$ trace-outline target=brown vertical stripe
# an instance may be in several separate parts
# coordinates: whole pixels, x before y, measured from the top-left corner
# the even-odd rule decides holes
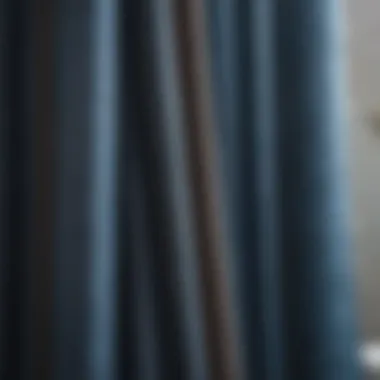
[[[177,19],[177,24],[181,57],[180,61],[182,70],[190,152],[191,169],[193,181],[193,188],[199,240],[201,273],[204,290],[204,298],[206,314],[208,343],[212,370],[212,377],[216,380],[235,380],[240,378],[240,370],[238,366],[236,334],[234,328],[226,268],[225,263],[226,245],[221,232],[222,226],[220,222],[220,202],[218,192],[219,181],[216,162],[216,152],[214,138],[214,122],[212,113],[211,82],[208,64],[204,12],[202,0],[172,0],[176,3]]]

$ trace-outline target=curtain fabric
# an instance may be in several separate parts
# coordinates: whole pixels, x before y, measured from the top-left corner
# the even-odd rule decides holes
[[[343,27],[338,0],[183,0],[0,0],[0,327],[0,379],[76,380],[161,379],[216,380],[359,379],[352,252],[348,212],[349,204],[346,176]]]

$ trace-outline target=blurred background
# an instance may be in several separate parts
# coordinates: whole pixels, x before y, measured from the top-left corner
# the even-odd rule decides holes
[[[351,97],[350,112],[351,176],[354,204],[354,215],[355,235],[357,251],[357,280],[359,299],[360,326],[363,342],[380,342],[380,133],[380,46],[379,42],[380,30],[380,3],[376,0],[347,0],[349,54],[350,92]],[[375,365],[379,374],[375,378],[380,378],[379,364]]]
[[[380,63],[380,3],[375,0],[364,0],[360,1],[348,0],[349,63],[351,95],[351,111],[350,134],[352,169],[352,181],[354,197],[354,218],[356,229],[356,240],[358,255],[358,282],[360,297],[360,310],[362,331],[364,338],[370,340],[380,338],[380,134],[380,77],[379,73]]]

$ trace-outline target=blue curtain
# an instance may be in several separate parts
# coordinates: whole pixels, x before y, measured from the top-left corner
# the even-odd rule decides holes
[[[338,0],[123,0],[0,0],[0,380],[167,380],[342,380],[361,379],[358,363],[354,279],[349,217],[349,189],[346,181],[347,149],[346,143],[344,55],[342,41],[343,21]]]

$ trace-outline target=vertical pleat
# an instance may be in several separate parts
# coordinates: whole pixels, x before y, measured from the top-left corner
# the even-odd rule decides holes
[[[230,307],[230,294],[226,266],[226,246],[221,233],[222,229],[219,216],[220,199],[217,189],[219,180],[216,165],[217,161],[213,135],[215,131],[213,123],[211,94],[210,89],[211,78],[209,72],[206,42],[205,16],[202,1],[189,2],[176,3],[177,17],[177,27],[181,49],[181,62],[186,109],[187,135],[189,143],[192,178],[192,186],[197,225],[197,234],[200,258],[200,269],[204,295],[210,362],[213,379],[239,379],[240,371],[238,367],[236,334],[232,309]]]
[[[239,88],[238,83],[239,72],[238,65],[239,60],[237,39],[238,35],[238,8],[234,0],[208,0],[204,2],[207,6],[208,33],[210,42],[210,51],[212,74],[212,93],[216,124],[217,140],[220,145],[222,172],[222,189],[227,206],[228,220],[228,228],[234,242],[236,238],[236,209],[235,211],[237,180],[240,172],[238,162],[239,149],[237,128],[239,100],[238,92]]]
[[[339,1],[302,1],[294,0],[286,3],[277,1],[277,51],[279,119],[278,132],[280,170],[281,210],[283,261],[283,296],[285,307],[286,343],[288,367],[288,378],[329,379],[358,379],[353,315],[351,251],[347,221],[347,193],[343,163],[345,124],[342,105],[342,60],[344,56],[342,49]]]
[[[155,57],[153,75],[157,89],[154,95],[158,107],[157,132],[153,132],[160,149],[161,160],[167,211],[166,219],[170,228],[168,232],[172,245],[173,285],[177,288],[175,302],[177,306],[183,337],[184,353],[186,357],[184,378],[195,379],[206,379],[204,331],[197,264],[198,260],[195,241],[194,218],[189,188],[189,171],[187,149],[185,138],[183,107],[179,84],[179,76],[174,33],[174,15],[170,1],[165,1],[159,4],[153,0],[150,5],[150,22],[152,26],[152,58]]]
[[[250,17],[248,33],[251,37],[249,47],[249,65],[251,73],[248,92],[248,98],[252,101],[245,104],[249,107],[241,113],[247,112],[247,119],[248,123],[244,129],[242,138],[243,162],[243,174],[247,180],[242,199],[248,199],[245,207],[249,207],[251,217],[247,218],[246,238],[251,239],[252,250],[244,255],[249,263],[248,255],[257,255],[257,270],[259,298],[260,317],[263,322],[263,344],[261,348],[263,352],[264,378],[271,380],[279,380],[283,378],[282,306],[281,301],[281,248],[279,240],[281,226],[278,219],[279,213],[278,190],[278,157],[276,149],[277,141],[276,130],[277,122],[275,90],[275,65],[276,59],[274,43],[275,11],[272,1],[264,0],[258,0],[247,10]],[[248,305],[247,320],[254,320],[254,316],[249,313],[253,311]],[[257,330],[249,339],[257,340]],[[252,377],[261,377],[259,373],[255,373],[253,369]],[[252,272],[248,270],[248,279],[252,277]],[[249,293],[245,303],[250,304]],[[246,263],[243,258],[242,268],[246,267]]]
[[[139,48],[137,33],[139,26],[139,2],[127,1],[122,3],[121,14],[122,27],[121,72],[122,82],[121,109],[122,125],[119,135],[119,182],[120,186],[119,195],[120,204],[119,221],[119,246],[120,250],[119,265],[119,284],[120,288],[119,305],[119,358],[120,378],[134,378],[144,380],[159,379],[160,365],[158,348],[157,305],[154,298],[154,272],[152,256],[154,247],[151,240],[149,222],[148,195],[144,180],[143,160],[139,146],[139,130],[141,126],[137,95],[140,91],[138,58]]]
[[[31,43],[29,72],[31,89],[28,95],[31,103],[32,146],[31,150],[32,174],[33,181],[31,189],[33,202],[31,208],[32,231],[30,256],[28,254],[28,326],[27,363],[28,379],[48,380],[52,378],[53,352],[53,322],[52,317],[53,307],[53,262],[54,186],[55,154],[53,136],[55,128],[54,121],[55,104],[54,99],[54,47],[53,8],[54,2],[43,0],[31,1],[30,14],[30,33]]]
[[[158,109],[153,101],[156,83],[152,74],[153,64],[147,64],[147,59],[153,59],[149,53],[149,44],[152,38],[151,27],[148,17],[149,4],[145,1],[132,1],[127,4],[131,13],[128,17],[131,25],[126,24],[126,35],[131,49],[129,55],[131,72],[130,77],[133,94],[131,107],[137,126],[133,128],[138,159],[140,162],[142,187],[145,194],[147,230],[146,238],[150,245],[148,251],[153,289],[153,296],[155,315],[154,321],[157,334],[158,358],[160,365],[158,378],[181,378],[184,373],[184,357],[182,341],[183,337],[180,327],[177,305],[174,300],[177,289],[173,283],[172,266],[172,248],[169,233],[170,224],[166,221],[166,210],[167,202],[163,188],[162,167],[158,152],[161,148],[155,140],[155,133],[158,133]]]
[[[275,132],[276,114],[274,91],[274,61],[273,31],[275,27],[273,18],[274,10],[271,1],[258,1],[251,2],[240,2],[237,10],[238,20],[238,92],[237,96],[239,107],[236,130],[238,136],[239,156],[238,162],[239,172],[235,207],[238,211],[237,217],[238,235],[238,259],[241,282],[240,286],[243,305],[243,327],[249,376],[264,379],[280,379],[282,375],[281,340],[281,332],[279,260],[280,259],[277,210],[277,188],[276,179],[277,171],[276,138]]]
[[[55,227],[55,318],[55,378],[60,379],[89,379],[89,354],[90,314],[89,288],[91,261],[91,198],[90,175],[92,171],[91,162],[91,107],[91,32],[93,9],[91,0],[77,1],[59,1],[56,10],[56,25],[57,31],[56,50],[57,132],[55,141],[56,145],[58,165],[56,174],[57,188],[57,221]]]
[[[121,243],[120,291],[120,351],[119,355],[120,361],[120,378],[134,378],[144,380],[153,380],[159,378],[160,366],[158,355],[157,329],[156,322],[156,305],[153,298],[153,275],[151,255],[153,247],[148,236],[149,225],[147,220],[148,214],[146,198],[146,190],[143,185],[141,164],[136,147],[136,139],[133,132],[134,120],[131,116],[132,110],[125,112],[128,117],[123,119],[125,123],[122,134],[121,160],[120,169],[122,170],[120,191],[122,224],[120,228]]]
[[[208,19],[208,29],[210,40],[210,51],[212,74],[212,83],[213,107],[215,111],[216,133],[216,141],[219,153],[218,162],[221,166],[221,180],[220,193],[222,198],[225,224],[224,234],[229,241],[230,251],[227,256],[229,275],[234,298],[231,306],[236,310],[238,324],[236,329],[239,336],[239,356],[242,367],[242,378],[249,378],[250,371],[247,370],[247,364],[255,362],[249,354],[250,340],[242,322],[246,319],[246,323],[253,323],[249,318],[245,318],[244,309],[244,278],[241,274],[239,268],[244,261],[242,257],[241,223],[242,215],[239,205],[241,194],[241,185],[242,179],[240,135],[241,135],[240,108],[241,95],[239,77],[243,77],[240,65],[239,44],[239,3],[232,0],[206,0]],[[243,48],[248,50],[248,45]]]
[[[274,11],[272,1],[261,1],[232,3],[226,0],[208,1],[211,26],[211,40],[213,48],[214,88],[223,167],[224,186],[227,192],[229,227],[234,249],[234,263],[237,269],[236,276],[239,280],[236,284],[244,350],[247,378],[258,377],[264,379],[276,379],[281,377],[282,370],[281,337],[281,318],[279,266],[280,250],[279,244],[276,183],[277,171],[276,136],[276,108],[274,92],[275,74],[273,65],[275,61],[273,33],[275,28]]]
[[[223,169],[222,173],[223,185],[226,189],[226,193],[229,216],[233,218],[233,205],[235,199],[234,195],[236,186],[235,179],[239,172],[237,163],[238,149],[237,133],[236,133],[238,113],[238,80],[239,72],[237,64],[239,63],[237,39],[238,35],[238,26],[237,8],[236,3],[232,0],[208,0],[206,2],[208,13],[208,30],[210,38],[210,51],[213,84],[212,89],[212,95],[214,100],[215,116],[218,140],[220,144],[221,158]],[[234,229],[234,223],[229,223],[229,228]]]
[[[8,153],[7,134],[8,119],[7,114],[6,94],[5,87],[6,73],[5,58],[7,55],[7,14],[6,0],[0,1],[0,148],[4,158],[0,162],[0,377],[3,378],[5,374],[6,364],[5,360],[6,356],[6,337],[5,333],[6,329],[5,323],[7,310],[6,305],[6,278],[7,274],[6,261],[6,243],[7,232],[6,213],[5,209],[6,205],[6,189],[7,183],[6,179],[8,162],[7,157]]]
[[[116,375],[115,355],[116,351],[115,331],[117,290],[116,285],[116,255],[117,251],[116,218],[117,129],[118,121],[118,87],[117,46],[118,33],[117,20],[118,11],[116,1],[99,2],[89,1],[61,1],[57,8],[57,67],[56,78],[57,92],[58,154],[57,185],[59,190],[56,231],[56,350],[56,379],[113,379]]]
[[[31,135],[30,131],[28,95],[29,91],[28,80],[29,54],[28,23],[28,3],[22,1],[2,2],[2,10],[1,83],[1,123],[2,143],[5,147],[2,151],[2,202],[1,206],[2,228],[1,254],[2,266],[2,295],[1,342],[2,346],[1,367],[1,374],[2,378],[22,379],[25,374],[26,354],[25,349],[27,316],[26,310],[27,252],[30,246],[30,236],[29,223],[31,194],[30,189],[30,145]]]
[[[136,91],[134,110],[139,127],[135,132],[143,177],[143,190],[147,193],[148,231],[151,246],[150,259],[153,277],[158,349],[160,363],[159,378],[201,379],[206,377],[206,373],[203,350],[202,314],[200,310],[200,298],[197,281],[196,258],[188,191],[186,184],[187,178],[184,147],[181,104],[178,93],[171,18],[169,4],[157,4],[146,1],[133,6],[136,27],[134,36],[128,36],[133,42],[132,54],[136,54],[134,68]]]
[[[90,300],[91,325],[90,335],[91,371],[90,376],[91,380],[116,379],[117,374],[116,351],[116,307],[117,293],[116,268],[118,244],[117,239],[117,157],[119,117],[118,109],[119,103],[119,39],[120,30],[118,26],[119,16],[118,0],[96,0],[94,4],[94,20],[91,27],[92,37],[91,45],[92,49],[92,91],[91,120],[93,137],[92,158],[93,163],[90,195],[92,199],[90,220],[91,224],[91,253],[92,257],[90,265],[91,277],[90,281],[91,291]]]

